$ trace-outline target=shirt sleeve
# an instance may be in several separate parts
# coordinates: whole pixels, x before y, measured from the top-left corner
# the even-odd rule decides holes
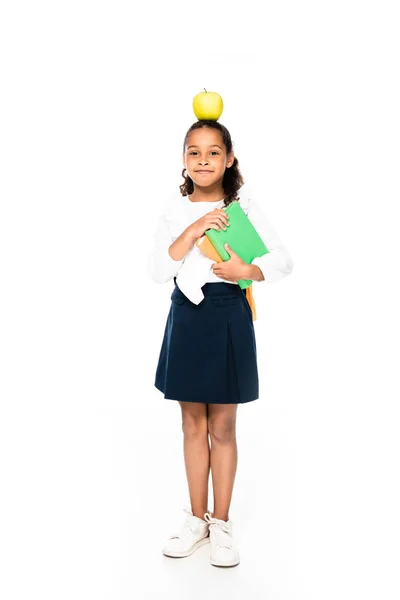
[[[264,242],[269,251],[264,256],[254,258],[251,264],[257,265],[263,273],[264,279],[260,281],[254,280],[254,283],[259,284],[278,281],[292,272],[294,264],[292,259],[287,250],[267,219],[260,207],[254,199],[249,198],[248,203],[248,217]]]
[[[176,260],[171,257],[168,250],[174,240],[170,231],[169,224],[164,212],[159,217],[154,237],[153,246],[148,256],[148,271],[152,279],[156,282],[161,283],[165,283],[172,279],[178,272],[186,257],[180,260]]]

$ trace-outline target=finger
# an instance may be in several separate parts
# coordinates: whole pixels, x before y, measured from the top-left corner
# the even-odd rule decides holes
[[[226,226],[223,220],[219,217],[216,217],[212,219],[212,223],[214,223],[218,226],[224,230],[226,230]]]
[[[214,222],[209,223],[207,226],[207,228],[212,228],[218,231],[220,230],[220,227],[218,222],[212,221]]]
[[[230,255],[238,256],[233,250],[228,243],[225,243],[224,246],[226,250],[227,250]]]
[[[229,216],[226,211],[222,210],[219,211],[219,216],[221,216],[228,225],[229,222]]]
[[[229,215],[224,210],[215,208],[212,212],[208,213],[213,216],[214,216],[215,211],[217,211],[218,217],[222,219],[227,224],[229,224]]]
[[[217,220],[217,222],[221,228],[225,231],[226,231],[227,227],[225,222],[224,222],[222,218],[218,217]]]

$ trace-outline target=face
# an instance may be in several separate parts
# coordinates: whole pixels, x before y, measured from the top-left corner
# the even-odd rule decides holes
[[[226,167],[228,168],[233,164],[234,158],[233,152],[227,156],[225,144],[223,144],[221,132],[215,129],[207,127],[201,127],[190,132],[188,137],[183,156],[183,162],[188,174],[196,185],[203,188],[209,187],[222,182]]]

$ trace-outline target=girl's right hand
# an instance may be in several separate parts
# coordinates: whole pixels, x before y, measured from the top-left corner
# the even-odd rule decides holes
[[[214,210],[206,214],[202,217],[191,224],[188,228],[190,232],[194,239],[196,239],[200,237],[204,234],[205,230],[212,228],[219,231],[221,227],[224,231],[229,224],[227,212],[222,209],[215,208]]]

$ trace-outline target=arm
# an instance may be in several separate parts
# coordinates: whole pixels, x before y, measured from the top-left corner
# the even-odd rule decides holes
[[[184,262],[186,255],[194,243],[193,236],[187,228],[174,242],[170,231],[168,222],[163,212],[159,217],[154,239],[154,245],[148,257],[148,270],[152,279],[159,283],[165,283],[172,279],[178,272]]]
[[[245,265],[244,268],[243,275],[242,279],[250,279],[253,281],[257,281],[259,282],[264,281],[264,277],[263,272],[258,265],[254,264],[254,260],[253,263]]]
[[[250,265],[246,266],[246,276],[243,278],[248,278],[260,283],[267,282],[274,282],[279,280],[292,272],[294,262],[278,236],[272,228],[263,212],[259,206],[253,199],[249,198],[249,204],[248,217],[254,226],[270,252],[263,256],[254,258]]]

